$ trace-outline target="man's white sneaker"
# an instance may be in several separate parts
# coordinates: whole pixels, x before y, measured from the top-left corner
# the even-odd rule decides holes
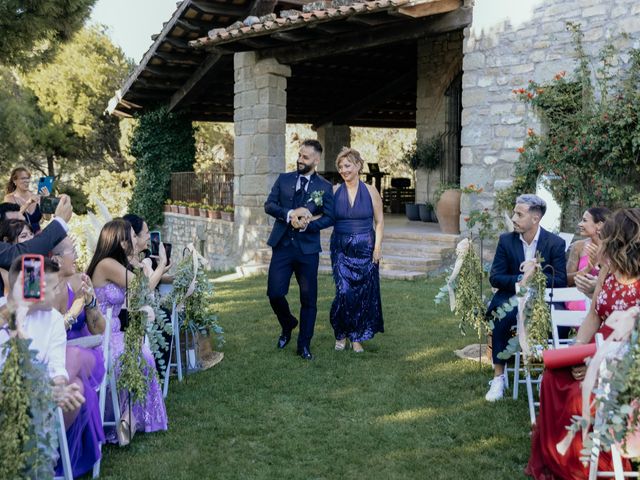
[[[504,375],[494,377],[489,383],[491,387],[485,396],[485,400],[491,402],[495,402],[495,401],[503,398],[504,386]]]

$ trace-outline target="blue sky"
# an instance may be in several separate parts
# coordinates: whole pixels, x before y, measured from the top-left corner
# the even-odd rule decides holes
[[[122,48],[126,55],[138,63],[144,54],[152,44],[151,35],[161,32],[163,23],[169,20],[176,7],[176,0],[98,0],[94,6],[91,18],[92,22],[106,25],[113,41]]]

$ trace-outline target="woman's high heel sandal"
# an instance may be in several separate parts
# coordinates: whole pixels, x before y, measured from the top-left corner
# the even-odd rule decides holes
[[[341,340],[336,340],[335,345],[335,350],[338,351],[344,351],[347,345],[347,339],[345,338]]]
[[[363,353],[364,351],[364,350],[362,346],[359,342],[352,342],[352,345],[351,343],[354,352],[357,353]]]

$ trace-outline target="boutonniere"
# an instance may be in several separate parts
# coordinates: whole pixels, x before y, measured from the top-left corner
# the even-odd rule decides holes
[[[315,190],[317,191],[313,191],[310,195],[310,198],[308,202],[314,202],[316,206],[318,206],[319,207],[323,205],[323,196],[324,192],[320,190]]]

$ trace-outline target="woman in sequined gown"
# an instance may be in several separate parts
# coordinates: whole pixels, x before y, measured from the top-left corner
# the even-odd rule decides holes
[[[537,480],[588,480],[589,467],[582,464],[580,458],[583,447],[582,434],[575,435],[564,454],[559,453],[557,445],[565,439],[572,417],[582,413],[581,383],[584,379],[586,369],[585,364],[569,368],[545,370],[541,385],[539,413],[532,437],[531,454],[525,473]],[[580,327],[576,336],[576,344],[592,343],[595,333],[600,332],[606,338],[613,330],[603,322],[615,311],[624,311],[635,306],[640,306],[640,209],[621,209],[606,221],[601,231],[602,241],[600,249],[602,269],[599,276],[590,311]],[[613,471],[613,466],[610,452],[600,452],[598,471]],[[624,468],[629,472],[630,464],[625,459]]]
[[[379,283],[379,264],[381,257],[381,246],[384,226],[382,200],[374,186],[363,183],[359,178],[364,162],[359,152],[346,146],[338,155],[336,165],[344,183],[334,189],[335,200],[334,211],[335,223],[330,245],[332,268],[336,290],[336,294],[331,307],[330,320],[336,338],[335,349],[339,351],[345,349],[349,339],[355,352],[363,352],[362,342],[369,340],[378,332],[384,332]]]
[[[133,275],[126,268],[128,255],[133,252],[132,229],[129,223],[122,219],[115,219],[105,224],[100,234],[95,253],[87,271],[93,283],[98,303],[103,315],[112,307],[110,353],[117,380],[120,370],[119,359],[124,349],[124,336],[118,316],[125,303],[126,285],[133,279]],[[131,405],[132,420],[129,415],[129,405],[127,392],[123,391],[119,392],[121,419],[117,436],[113,429],[105,430],[107,441],[114,443],[118,441],[122,444],[128,443],[127,431],[153,432],[167,429],[167,416],[161,389],[158,380],[154,358],[148,347],[143,344],[142,353],[147,365],[146,371],[149,387],[145,402]],[[110,402],[107,402],[106,419],[113,418]],[[161,256],[159,263],[163,274],[166,261],[166,256]]]

